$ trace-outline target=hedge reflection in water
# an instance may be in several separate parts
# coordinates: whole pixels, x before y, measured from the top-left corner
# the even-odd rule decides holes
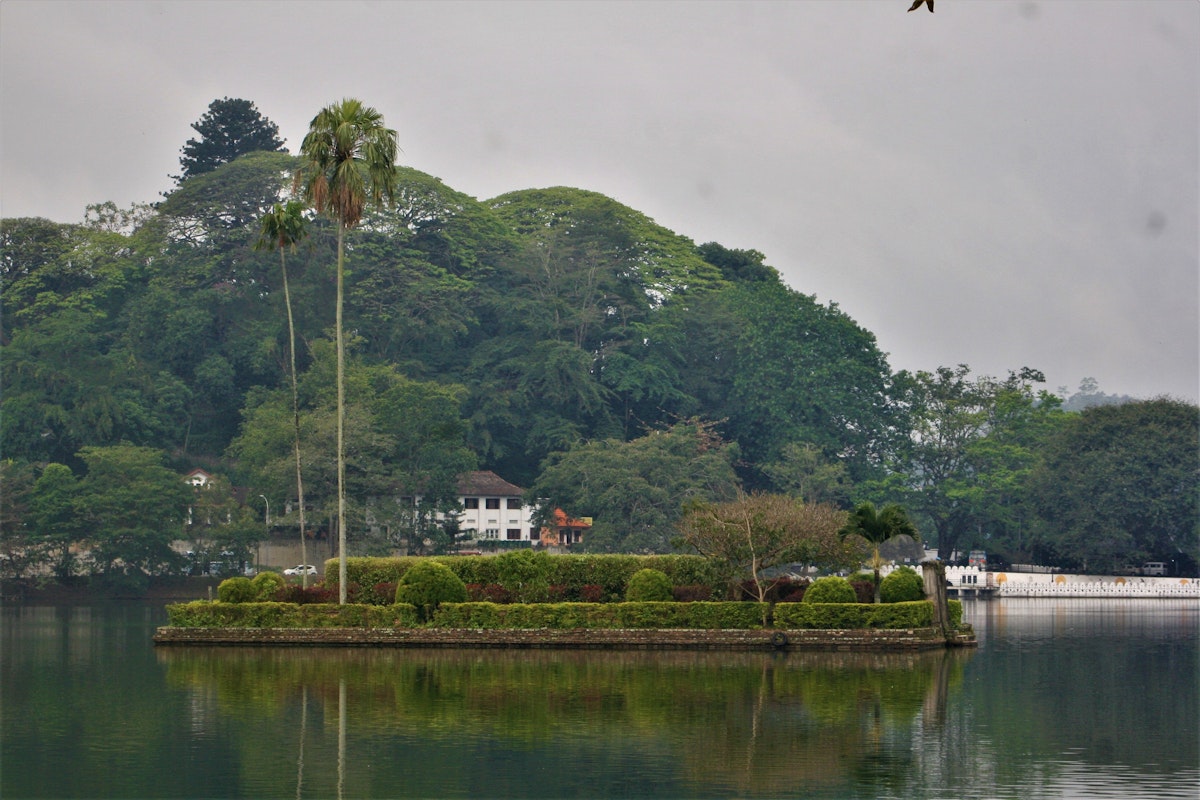
[[[281,769],[269,782],[277,787],[303,780],[302,751],[284,761],[302,767],[288,776],[278,758],[263,758],[263,741],[278,740],[284,717],[308,720],[310,702],[315,725],[335,724],[341,711],[354,742],[398,739],[461,748],[469,742],[490,742],[511,751],[570,752],[574,755],[591,748],[654,754],[675,772],[661,777],[673,786],[724,787],[735,793],[770,794],[837,785],[911,761],[914,730],[943,723],[948,696],[959,683],[970,650],[911,653],[721,653],[468,650],[364,650],[170,647],[157,649],[170,685],[216,701],[221,717],[237,718],[244,753],[254,753],[255,770]],[[354,752],[338,753],[351,794],[357,779]],[[442,779],[454,781],[475,767],[464,760]],[[375,763],[371,781],[400,779]],[[294,742],[302,749],[305,732],[301,727]],[[427,789],[440,788],[431,774]],[[338,731],[344,751],[347,730]],[[411,773],[403,780],[413,789]]]

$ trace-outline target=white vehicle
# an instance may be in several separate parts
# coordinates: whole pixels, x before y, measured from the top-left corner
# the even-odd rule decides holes
[[[318,573],[317,568],[312,565],[298,565],[294,567],[285,569],[283,573],[286,576],[317,575]]]
[[[1152,576],[1166,576],[1166,566],[1165,562],[1146,562],[1143,566],[1141,571],[1143,575]]]

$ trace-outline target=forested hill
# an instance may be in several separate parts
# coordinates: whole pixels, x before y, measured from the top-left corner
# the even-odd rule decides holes
[[[1029,369],[1000,380],[973,377],[963,368],[894,375],[874,336],[837,308],[785,284],[761,253],[696,242],[601,194],[573,188],[525,189],[480,202],[415,169],[400,168],[392,206],[373,211],[347,236],[345,328],[352,338],[347,420],[351,499],[443,486],[463,469],[485,468],[597,519],[596,543],[611,549],[663,549],[681,502],[692,496],[729,497],[736,487],[789,493],[842,505],[870,497],[907,499],[931,538],[952,546],[972,531],[1029,529],[1008,504],[1039,460],[1025,451],[1054,407],[1032,389],[1041,376]],[[244,496],[292,497],[288,315],[282,281],[285,267],[296,331],[304,447],[313,504],[328,503],[332,481],[335,226],[315,216],[295,249],[260,245],[260,219],[287,192],[296,160],[284,152],[256,152],[186,179],[155,208],[92,207],[80,226],[27,218],[2,220],[3,451],[10,490],[35,482],[46,464],[61,463],[81,477],[103,448],[135,446],[163,453],[163,464],[181,474],[199,465],[244,488]],[[981,460],[965,464],[928,453],[937,416],[957,409],[975,414],[960,445],[1008,431],[987,454],[997,494],[979,495]],[[646,476],[620,473],[634,458],[647,469],[658,460],[676,488],[649,485],[624,522],[602,511],[601,486],[631,486]],[[27,508],[9,503],[9,525]]]
[[[878,456],[877,432],[890,429],[891,373],[872,336],[837,309],[788,288],[758,252],[697,244],[601,194],[568,188],[517,191],[481,203],[416,170],[400,168],[394,206],[373,213],[348,239],[346,325],[356,338],[352,353],[364,369],[390,365],[408,379],[434,382],[457,392],[468,444],[482,466],[529,486],[547,454],[585,440],[635,437],[685,418],[721,420],[721,434],[739,444],[751,483],[763,482],[761,466],[777,461],[788,442],[809,442],[864,476]],[[126,442],[167,450],[180,465],[222,463],[248,411],[286,383],[287,324],[278,251],[256,249],[260,218],[283,193],[295,160],[283,153],[255,153],[188,180],[131,230],[116,229],[124,220],[93,210],[88,225],[63,225],[37,219],[4,220],[5,449],[7,457],[75,464],[81,447]],[[318,218],[294,253],[285,251],[302,370],[313,370],[333,326],[333,226]]]

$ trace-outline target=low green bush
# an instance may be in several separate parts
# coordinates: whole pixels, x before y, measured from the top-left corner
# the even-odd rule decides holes
[[[933,625],[933,606],[930,600],[889,604],[832,603],[805,603],[776,605],[774,609],[774,627],[779,628],[812,629],[857,629],[868,628],[891,629],[924,628]]]
[[[880,599],[882,603],[891,603],[915,601],[925,599],[923,577],[910,567],[906,566],[900,566],[883,578],[880,584]]]
[[[405,604],[382,606],[355,604],[300,604],[275,602],[252,602],[236,603],[197,601],[190,603],[167,605],[169,625],[180,627],[205,628],[215,627],[258,628],[409,627],[418,625],[418,612],[413,606]]]
[[[854,589],[846,579],[838,576],[827,576],[816,579],[806,590],[802,600],[803,604],[853,604],[857,602],[857,595]]]
[[[220,602],[232,604],[252,602],[258,599],[258,588],[253,583],[250,578],[240,576],[224,579],[218,586],[217,597]]]
[[[643,568],[634,573],[630,578],[627,584],[625,598],[627,602],[663,602],[673,600],[671,581],[666,574],[658,570],[650,568]]]
[[[428,620],[440,604],[448,602],[465,602],[467,598],[466,586],[460,578],[446,565],[430,560],[425,560],[415,565],[404,574],[397,586],[395,599],[396,603],[407,603],[419,609],[423,619]]]
[[[257,574],[251,581],[256,591],[256,601],[270,601],[276,599],[276,593],[288,585],[282,575],[274,572],[266,571]]]

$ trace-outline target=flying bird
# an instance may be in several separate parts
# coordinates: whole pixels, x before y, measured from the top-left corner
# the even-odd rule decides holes
[[[934,0],[916,0],[908,10],[910,12],[919,8],[924,4],[927,6],[930,13],[934,13]]]

